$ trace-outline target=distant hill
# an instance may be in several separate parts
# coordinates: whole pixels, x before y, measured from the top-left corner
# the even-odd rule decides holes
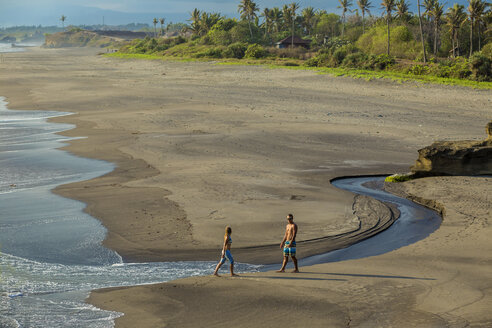
[[[50,34],[46,35],[44,47],[51,48],[76,47],[105,47],[121,41],[145,38],[150,33],[142,32],[106,30],[89,31],[76,28],[69,31]]]

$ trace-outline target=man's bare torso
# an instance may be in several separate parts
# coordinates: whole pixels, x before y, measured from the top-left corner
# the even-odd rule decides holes
[[[292,240],[294,243],[295,241],[297,230],[297,225],[294,223],[290,224],[289,222],[286,227],[286,240]]]

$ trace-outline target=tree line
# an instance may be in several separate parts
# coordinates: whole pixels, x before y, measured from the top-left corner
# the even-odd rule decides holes
[[[337,37],[351,41],[355,41],[370,28],[385,23],[387,30],[387,54],[391,54],[391,27],[398,26],[405,26],[411,29],[417,28],[421,43],[424,63],[427,59],[427,48],[431,51],[434,56],[438,56],[443,42],[441,35],[445,34],[449,41],[450,55],[454,57],[465,54],[462,48],[466,47],[470,56],[473,52],[482,50],[483,45],[491,38],[491,31],[490,27],[492,19],[490,4],[484,0],[469,0],[466,7],[456,3],[444,11],[444,2],[437,0],[418,0],[418,13],[414,14],[409,9],[409,3],[405,0],[382,0],[378,7],[382,10],[382,16],[374,16],[371,12],[378,4],[369,0],[357,0],[355,4],[350,0],[339,0],[340,15],[329,13],[325,10],[314,8],[310,6],[301,9],[299,4],[295,2],[278,7],[261,9],[253,0],[241,0],[238,6],[238,11],[240,15],[240,23],[247,23],[247,35],[243,35],[244,41],[262,43],[266,45],[271,44],[283,37],[291,35],[296,35],[312,40],[316,44],[322,43],[328,38]],[[234,19],[227,18],[219,13],[209,13],[195,8],[191,13],[189,31],[196,37],[204,37],[220,23],[223,29],[234,25]],[[469,32],[467,41],[463,40],[465,31]]]

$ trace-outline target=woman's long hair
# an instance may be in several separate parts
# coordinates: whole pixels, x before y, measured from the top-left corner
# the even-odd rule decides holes
[[[231,234],[232,230],[230,226],[228,226],[225,228],[225,232],[224,239],[225,239]]]

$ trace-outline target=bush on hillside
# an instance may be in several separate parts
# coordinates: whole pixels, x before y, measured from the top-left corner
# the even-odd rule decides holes
[[[234,28],[238,24],[236,20],[230,19],[222,18],[208,31],[207,36],[208,40],[213,44],[218,45],[228,45],[232,43],[232,35],[230,30]]]
[[[218,47],[210,47],[203,51],[196,53],[193,57],[197,58],[201,58],[205,57],[210,58],[222,58],[224,57],[222,48]]]
[[[314,35],[326,36],[327,35],[339,35],[341,28],[341,17],[333,13],[322,13],[317,20],[316,25],[314,31]]]
[[[180,36],[172,38],[158,39],[147,37],[143,39],[139,39],[133,40],[130,44],[125,46],[120,49],[121,52],[126,53],[135,53],[142,54],[149,53],[162,52],[170,48],[182,43],[183,43],[187,40]]]
[[[267,54],[267,53],[263,47],[261,45],[257,44],[252,44],[250,45],[249,45],[245,53],[245,57],[248,58],[253,58],[257,59],[265,57]]]
[[[224,55],[229,58],[233,58],[242,59],[245,55],[248,45],[245,43],[238,42],[231,44],[228,46],[226,51]]]
[[[326,43],[323,44],[321,49],[320,52],[333,54],[332,53],[337,49],[347,45],[351,44],[351,42],[337,37],[333,37],[333,38],[328,39]]]
[[[168,56],[177,57],[192,57],[196,54],[201,52],[205,52],[208,48],[207,46],[202,45],[194,44],[194,41],[191,42],[183,43],[170,48],[164,52],[164,55]]]
[[[353,53],[349,54],[343,59],[342,66],[352,68],[364,68],[368,58],[368,55],[365,54],[361,52],[355,52],[357,53]]]
[[[363,33],[362,32],[362,25],[358,26],[354,26],[346,30],[344,37],[345,38],[351,42],[353,42],[355,43],[360,37]]]
[[[430,70],[431,74],[438,77],[449,78],[457,78],[461,79],[468,78],[472,73],[470,69],[470,65],[466,59],[459,57],[458,58],[445,60],[440,62],[436,65],[432,65]]]
[[[352,44],[351,45],[350,43],[343,46],[339,47],[334,51],[332,57],[333,55],[334,62],[336,66],[340,65],[344,60],[347,55],[359,52],[359,49]]]
[[[396,61],[394,56],[389,56],[386,54],[383,54],[379,55],[370,55],[368,59],[368,64],[367,68],[375,69],[380,70],[384,70],[390,67],[395,64]]]
[[[481,51],[483,55],[484,55],[491,60],[492,60],[492,42],[489,42],[483,47]]]
[[[230,32],[219,29],[212,28],[207,34],[206,36],[207,38],[210,42],[211,43],[215,45],[228,45],[232,43],[232,37]]]
[[[352,68],[372,70],[384,70],[389,67],[395,64],[395,58],[391,56],[383,55],[368,55],[364,53],[360,52],[355,52],[347,55],[344,59],[341,66]]]
[[[407,58],[412,59],[419,55],[420,51],[419,43],[415,40],[411,31],[405,26],[392,27],[390,33],[390,54],[402,58]],[[356,44],[363,52],[370,54],[383,54],[387,52],[387,27],[381,25],[372,28],[360,37]]]
[[[477,81],[492,81],[492,63],[490,59],[481,52],[476,52],[471,56],[469,60],[473,77]]]
[[[238,22],[236,26],[235,26],[230,30],[232,42],[241,42],[254,43],[259,42],[262,38],[263,34],[259,28],[255,24],[251,24],[251,28],[253,33],[253,37],[251,37],[248,22],[243,20],[243,21]]]
[[[416,75],[428,75],[430,71],[430,70],[429,66],[422,64],[416,64],[411,66],[407,69],[406,73]]]
[[[238,24],[237,20],[236,19],[226,18],[222,18],[211,28],[213,29],[225,31],[229,31]]]
[[[304,62],[304,66],[311,67],[327,67],[332,66],[333,61],[332,56],[326,53],[321,53],[316,56],[307,60]]]

